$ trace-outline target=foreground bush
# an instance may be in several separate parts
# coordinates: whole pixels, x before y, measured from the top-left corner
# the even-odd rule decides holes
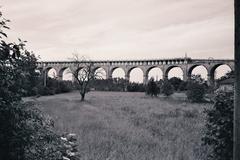
[[[0,127],[0,159],[17,160],[28,160],[32,159],[45,160],[45,159],[52,160],[57,160],[61,159],[62,155],[61,151],[65,150],[64,149],[60,138],[53,130],[53,122],[48,116],[44,116],[41,111],[36,108],[33,103],[14,103],[11,105],[2,105],[0,109]]]
[[[206,126],[207,130],[203,138],[202,139],[204,144],[212,147],[213,148],[212,152],[208,156],[210,160],[231,160],[233,159],[232,155],[233,155],[233,106],[234,97],[233,99],[233,93],[225,92],[219,92],[216,97],[215,99],[215,103],[212,109],[209,109],[205,110],[205,112],[207,116]]]
[[[4,41],[3,37],[7,38],[7,35],[3,31],[4,28],[8,28],[5,23],[10,22],[2,17],[2,13],[0,11],[0,160],[62,160],[65,151],[63,143],[58,135],[53,131],[53,121],[47,116],[43,115],[41,111],[32,103],[22,103],[22,96],[28,96],[38,91],[37,86],[37,82],[38,75],[35,71],[36,67],[36,59],[34,55],[29,52],[24,48],[25,42],[19,39],[19,43],[8,43]]]

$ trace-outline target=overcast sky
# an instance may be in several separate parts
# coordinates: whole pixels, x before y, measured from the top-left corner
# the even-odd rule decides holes
[[[28,48],[41,56],[42,60],[64,60],[72,57],[72,53],[77,53],[81,55],[86,55],[93,59],[140,59],[161,58],[184,57],[185,51],[191,58],[206,58],[210,57],[219,58],[233,58],[234,34],[233,10],[234,0],[2,0],[1,3],[4,16],[12,21],[9,25],[12,29],[8,32],[9,38],[15,40],[19,37],[24,40],[28,41]]]

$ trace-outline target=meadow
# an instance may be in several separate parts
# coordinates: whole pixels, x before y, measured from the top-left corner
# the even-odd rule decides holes
[[[44,112],[48,114],[54,119],[57,132],[62,133],[76,133],[78,137],[79,152],[82,160],[204,160],[209,149],[201,145],[201,138],[204,132],[204,123],[205,117],[203,112],[204,108],[211,107],[212,104],[202,103],[198,104],[188,102],[182,94],[176,93],[168,98],[162,96],[153,98],[147,96],[143,93],[119,92],[91,92],[86,95],[86,102],[81,102],[78,92],[61,94],[50,96],[45,96],[37,98],[32,98]]]

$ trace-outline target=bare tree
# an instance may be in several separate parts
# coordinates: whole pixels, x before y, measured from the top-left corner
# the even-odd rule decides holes
[[[81,101],[84,101],[85,99],[85,95],[88,91],[88,87],[90,82],[96,79],[102,78],[102,74],[101,70],[97,71],[96,70],[96,66],[95,66],[93,61],[90,60],[85,57],[84,56],[80,57],[76,54],[74,54],[73,57],[74,62],[77,69],[74,71],[72,71],[72,73],[74,80],[77,85],[77,88],[81,96]]]

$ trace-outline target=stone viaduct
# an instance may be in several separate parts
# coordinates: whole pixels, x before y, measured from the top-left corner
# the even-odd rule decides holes
[[[143,72],[143,83],[146,83],[148,80],[148,74],[151,69],[157,67],[161,69],[163,74],[163,78],[168,78],[168,74],[171,69],[177,67],[181,68],[183,72],[183,80],[185,81],[191,77],[192,72],[195,67],[200,66],[205,67],[208,73],[208,80],[207,80],[210,85],[214,83],[214,75],[216,68],[222,65],[228,65],[234,71],[234,60],[226,59],[202,59],[180,58],[174,58],[172,59],[163,59],[141,60],[115,60],[95,61],[91,61],[94,65],[94,69],[96,70],[100,68],[104,69],[106,73],[106,78],[112,78],[112,74],[115,69],[120,68],[124,69],[125,75],[125,80],[129,80],[130,76],[130,72],[135,68],[140,68]],[[58,79],[62,79],[64,70],[68,68],[72,71],[80,69],[75,66],[80,66],[75,64],[78,62],[68,61],[46,61],[44,62],[38,62],[37,64],[40,71],[46,75],[50,69],[54,68],[56,71]],[[84,61],[80,63],[85,63]]]

